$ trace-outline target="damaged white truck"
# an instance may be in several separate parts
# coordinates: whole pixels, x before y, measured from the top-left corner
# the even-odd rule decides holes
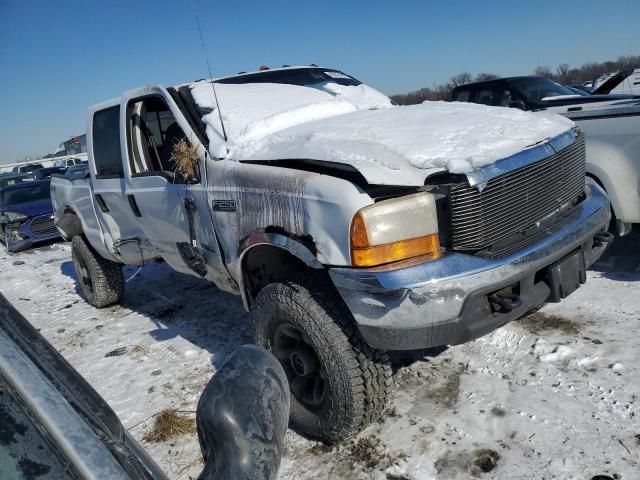
[[[586,269],[601,255],[613,237],[605,231],[610,219],[609,201],[599,186],[585,178],[584,136],[565,118],[481,105],[434,102],[405,107],[394,106],[384,95],[340,71],[312,66],[268,70],[167,88],[151,84],[89,109],[88,125],[89,172],[84,179],[53,178],[51,187],[57,228],[72,245],[73,262],[82,292],[89,303],[100,308],[121,301],[124,291],[122,265],[141,265],[160,258],[177,271],[206,278],[223,290],[239,295],[250,314],[256,343],[267,347],[282,363],[290,380],[292,424],[306,434],[331,444],[354,434],[381,415],[393,379],[387,352],[462,343],[478,337],[547,303],[561,300],[586,281]]]

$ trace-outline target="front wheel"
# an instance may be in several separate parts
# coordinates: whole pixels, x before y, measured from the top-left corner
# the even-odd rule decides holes
[[[292,426],[309,436],[332,444],[354,435],[381,416],[392,384],[392,373],[389,359],[386,353],[372,348],[363,341],[350,314],[336,293],[325,283],[308,281],[299,283],[288,282],[270,284],[259,293],[251,313],[255,343],[268,349],[282,364],[289,380],[291,399],[290,411]]]
[[[103,308],[120,302],[124,294],[124,281],[121,264],[103,258],[94,251],[82,236],[78,235],[72,238],[72,258],[77,279],[86,300],[91,305],[98,308]]]

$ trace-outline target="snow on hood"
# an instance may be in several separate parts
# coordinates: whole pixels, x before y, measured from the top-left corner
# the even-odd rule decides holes
[[[275,84],[215,85],[229,141],[226,145],[220,143],[221,132],[210,83],[199,82],[191,86],[196,103],[202,107],[215,109],[203,117],[206,125],[214,156],[226,156],[238,160],[269,160],[295,158],[305,158],[353,165],[372,184],[421,185],[430,173],[447,170],[453,173],[468,173],[568,131],[575,125],[572,121],[558,115],[541,112],[533,114],[516,109],[455,102],[426,102],[420,105],[392,107],[388,97],[364,85],[354,87],[329,84],[322,89]],[[228,156],[219,149],[221,145],[228,150]]]

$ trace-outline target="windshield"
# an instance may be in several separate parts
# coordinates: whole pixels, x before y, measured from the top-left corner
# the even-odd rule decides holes
[[[0,376],[0,418],[2,418],[2,427],[0,435],[0,478],[7,479],[23,480],[39,478],[71,479],[78,478],[69,468],[62,455],[61,450],[47,433],[43,426],[36,421],[23,402],[9,390],[7,383]]]
[[[42,168],[44,167],[40,164],[29,164],[31,165],[21,166],[19,167],[19,171],[22,172],[31,172],[36,169]]]
[[[267,71],[249,74],[241,75],[216,81],[216,83],[229,84],[268,83],[276,83],[316,87],[328,83],[335,83],[345,86],[357,86],[362,83],[354,78],[339,71],[331,69],[313,68],[301,68],[295,69]]]
[[[26,185],[16,185],[3,189],[1,195],[1,204],[5,206],[41,200],[50,199],[50,181],[44,181]]]
[[[387,108],[393,105],[387,96],[349,76],[335,70],[315,68],[298,68],[286,70],[261,72],[220,80],[213,84],[207,81],[194,82],[189,87],[190,101],[194,102],[200,117],[206,125],[206,133],[212,145],[219,145],[218,141],[224,139],[235,143],[254,142],[280,131],[308,122],[352,112],[358,110]],[[214,110],[216,104],[220,104],[225,132],[221,130],[219,113]],[[215,150],[214,156],[221,157],[230,152]],[[215,94],[211,85],[216,85]]]
[[[545,78],[522,78],[510,80],[526,98],[530,102],[538,103],[544,99],[552,99],[552,97],[567,96],[577,96],[578,94],[568,88],[564,87],[549,79]]]

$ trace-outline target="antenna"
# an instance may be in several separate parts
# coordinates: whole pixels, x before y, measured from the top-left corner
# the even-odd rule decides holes
[[[228,139],[223,121],[219,104],[218,99],[216,92],[209,60],[206,48],[198,14],[196,6],[196,0],[193,0],[193,5],[194,13],[200,37],[201,43],[207,66],[211,85],[213,90],[214,98],[218,114],[222,129],[222,131],[225,142],[228,142]]]

